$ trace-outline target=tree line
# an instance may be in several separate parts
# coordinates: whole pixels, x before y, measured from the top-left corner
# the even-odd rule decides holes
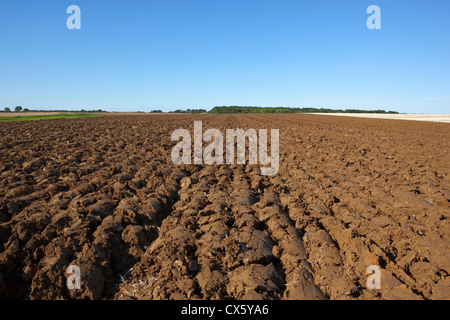
[[[379,109],[378,110],[342,109],[316,108],[301,108],[279,107],[267,107],[245,106],[217,106],[208,111],[205,109],[179,109],[167,112],[170,113],[185,113],[196,114],[200,113],[223,114],[253,113],[366,113],[389,114],[399,114],[395,111],[387,111]],[[101,109],[95,110],[87,110],[81,109],[81,111],[55,110],[51,110],[51,112],[107,112]],[[29,112],[33,111],[44,112],[50,112],[49,110],[31,110],[18,106],[14,108],[14,112]],[[9,107],[5,107],[3,111],[0,110],[0,112],[12,112]],[[161,110],[153,110],[149,113],[165,113]]]
[[[77,110],[31,110],[27,108],[22,108],[21,106],[17,106],[14,108],[14,112],[18,113],[21,112],[88,112],[106,112],[101,109],[93,110],[83,110],[85,109]],[[0,110],[0,112],[13,112],[10,107],[5,107],[4,110]]]
[[[16,106],[14,110],[14,112],[28,112],[31,111],[27,108],[24,108],[24,109],[20,106]],[[10,108],[9,107],[5,107],[3,111],[4,112],[12,112]]]
[[[169,111],[169,113],[207,113],[207,110],[205,109],[188,109],[184,110],[178,109],[174,111]]]
[[[216,114],[239,113],[368,113],[391,114],[399,114],[395,111],[375,110],[346,109],[344,110],[340,109],[318,108],[300,108],[278,107],[265,107],[243,106],[217,106],[209,111],[209,113]]]

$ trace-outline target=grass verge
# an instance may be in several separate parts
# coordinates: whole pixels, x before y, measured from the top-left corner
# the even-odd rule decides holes
[[[70,119],[75,118],[90,117],[94,117],[105,116],[102,114],[86,114],[82,113],[72,114],[66,114],[62,113],[64,114],[41,115],[29,116],[14,116],[0,117],[0,122],[22,121],[48,120],[55,119]]]

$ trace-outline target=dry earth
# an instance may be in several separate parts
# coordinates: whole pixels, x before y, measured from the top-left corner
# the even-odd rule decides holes
[[[302,115],[139,115],[28,122],[2,123],[0,130],[0,297],[20,299],[293,299],[450,299],[450,168],[450,124],[437,123]],[[276,176],[260,176],[258,165],[174,165],[169,156],[175,143],[170,141],[172,131],[179,128],[193,129],[194,120],[203,120],[203,128],[232,129],[280,129],[280,169]],[[380,290],[368,290],[366,268],[376,264],[382,269]],[[71,264],[81,268],[81,290],[68,290],[66,269]]]

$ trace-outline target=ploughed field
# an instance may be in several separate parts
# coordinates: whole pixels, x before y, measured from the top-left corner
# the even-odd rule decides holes
[[[0,298],[35,299],[416,299],[450,299],[450,155],[450,124],[290,114],[286,115],[132,115],[6,123],[0,124]],[[280,129],[279,172],[272,176],[260,176],[260,166],[251,164],[215,165],[174,165],[170,154],[176,143],[171,141],[172,132],[181,127],[193,131],[195,119],[203,121],[203,130],[216,127],[225,135],[226,129]],[[79,266],[81,273],[81,289],[69,290],[66,284],[69,265]],[[367,288],[367,268],[373,264],[381,268],[381,289]]]

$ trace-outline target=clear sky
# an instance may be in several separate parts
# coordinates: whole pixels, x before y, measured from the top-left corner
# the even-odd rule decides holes
[[[2,0],[0,4],[0,108],[20,106],[31,109],[103,109],[111,111],[149,111],[156,108],[166,111],[182,108],[211,108],[215,106],[231,105],[383,109],[411,113],[450,113],[450,1],[446,0],[214,0],[110,0]],[[73,3],[81,8],[81,30],[70,30],[66,27],[67,7]],[[368,5],[378,5],[381,10],[381,30],[369,30],[366,25]]]

